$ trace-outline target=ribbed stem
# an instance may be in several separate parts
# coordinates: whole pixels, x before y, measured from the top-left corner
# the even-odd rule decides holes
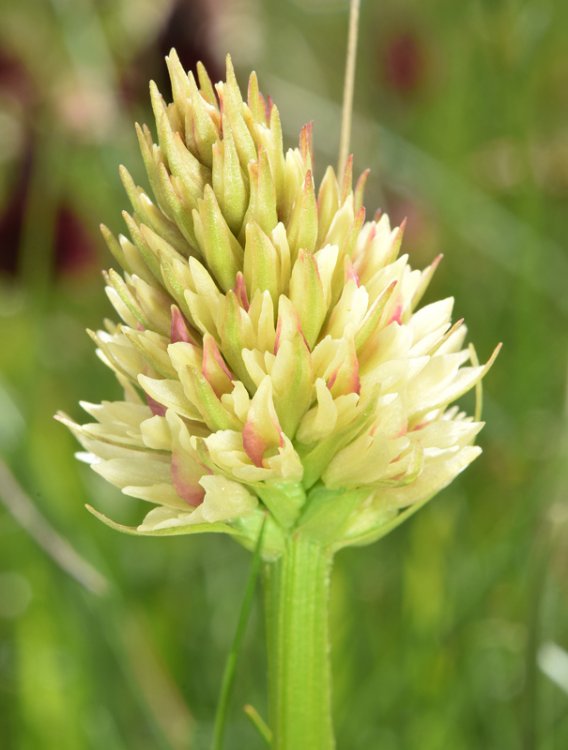
[[[270,721],[273,737],[273,750],[332,750],[335,746],[331,713],[331,675],[329,659],[328,607],[332,554],[310,539],[298,534],[290,538],[284,553],[276,562],[267,564],[264,574],[265,581],[269,671]]]

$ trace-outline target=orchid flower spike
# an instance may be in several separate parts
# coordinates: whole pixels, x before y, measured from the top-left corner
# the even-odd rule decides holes
[[[93,421],[82,426],[59,414],[86,450],[82,455],[97,473],[126,493],[154,506],[138,527],[129,530],[93,511],[112,526],[147,535],[225,532],[252,548],[265,518],[264,555],[278,557],[288,535],[300,528],[334,549],[374,541],[449,483],[482,452],[473,443],[483,424],[464,414],[454,403],[481,380],[496,357],[481,365],[473,361],[462,320],[451,325],[453,298],[418,307],[440,258],[422,271],[410,269],[407,255],[399,255],[404,228],[391,226],[387,214],[366,222],[362,203],[366,172],[352,188],[352,159],[339,177],[330,166],[318,187],[313,176],[312,125],[302,128],[298,146],[284,151],[279,109],[260,93],[255,73],[250,76],[247,98],[242,97],[229,56],[225,81],[213,85],[202,65],[187,75],[173,50],[167,58],[174,100],[166,103],[154,84],[150,88],[158,142],[146,126],[136,126],[150,190],[138,186],[124,167],[120,174],[133,209],[123,217],[129,234],[115,237],[103,226],[103,236],[122,271],[106,273],[107,294],[121,321],[91,333],[103,362],[113,370],[125,393],[122,401],[82,405]]]

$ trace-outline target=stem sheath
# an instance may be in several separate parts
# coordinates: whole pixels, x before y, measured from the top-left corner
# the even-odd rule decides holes
[[[303,747],[312,750],[332,750],[335,746],[331,714],[331,675],[329,658],[328,607],[332,552],[299,533],[289,538],[285,551],[277,561],[266,565],[264,573],[266,596],[270,708],[274,750],[298,750]]]

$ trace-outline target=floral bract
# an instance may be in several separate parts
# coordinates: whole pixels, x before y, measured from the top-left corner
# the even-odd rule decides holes
[[[111,270],[106,276],[108,296],[122,321],[92,334],[102,360],[113,369],[124,390],[124,401],[82,405],[94,421],[81,426],[60,415],[81,442],[93,469],[122,491],[154,505],[135,533],[160,534],[225,531],[252,547],[264,517],[268,517],[265,554],[277,554],[287,534],[299,526],[334,548],[371,541],[385,533],[404,509],[419,506],[444,487],[481,452],[473,443],[482,425],[451,405],[479,382],[491,364],[477,367],[464,343],[466,326],[451,323],[452,298],[417,308],[439,260],[421,272],[410,268],[407,255],[399,255],[403,228],[391,228],[387,215],[367,222],[362,204],[366,173],[352,186],[351,161],[340,180],[329,166],[318,188],[313,179],[312,126],[302,128],[298,147],[284,152],[278,108],[260,94],[254,72],[244,102],[229,58],[226,81],[213,86],[201,65],[197,77],[185,73],[174,51],[167,59],[174,99],[170,105],[150,86],[159,144],[146,127],[136,128],[153,198],[122,167],[121,174],[133,211],[123,215],[131,238],[102,231],[124,275]]]

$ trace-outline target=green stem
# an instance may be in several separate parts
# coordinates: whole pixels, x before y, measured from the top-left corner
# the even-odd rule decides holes
[[[360,0],[350,0],[350,8],[348,38],[342,109],[342,116],[338,164],[338,178],[342,181],[347,161],[350,143],[352,114],[356,58],[358,38],[358,29],[360,6]]]
[[[229,705],[234,683],[237,661],[241,649],[245,631],[251,613],[256,585],[261,563],[261,552],[265,523],[263,522],[257,541],[246,586],[245,593],[233,642],[225,667],[223,677],[219,702],[217,709],[214,727],[213,750],[222,750]]]
[[[313,750],[332,750],[335,746],[331,714],[331,675],[329,659],[328,606],[332,553],[309,538],[298,533],[290,537],[284,552],[277,561],[266,565],[265,574],[270,706],[273,741],[273,750],[297,750],[304,747]]]

